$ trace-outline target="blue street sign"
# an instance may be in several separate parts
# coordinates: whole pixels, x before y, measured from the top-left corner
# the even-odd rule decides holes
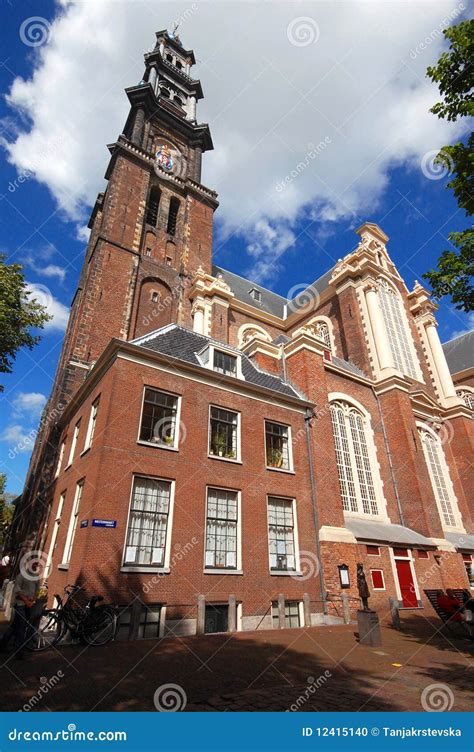
[[[80,523],[80,527],[82,528],[86,528],[88,525],[89,521],[86,519],[87,520],[82,520]]]
[[[92,521],[92,526],[99,527],[111,528],[115,528],[117,526],[117,522],[116,520],[94,519]]]

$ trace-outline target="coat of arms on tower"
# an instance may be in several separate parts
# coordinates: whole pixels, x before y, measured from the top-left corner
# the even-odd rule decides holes
[[[173,172],[174,163],[170,148],[166,143],[159,145],[155,155],[155,165],[159,167],[168,172]]]

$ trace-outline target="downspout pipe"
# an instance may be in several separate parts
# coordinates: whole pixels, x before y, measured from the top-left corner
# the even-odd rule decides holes
[[[312,440],[311,431],[312,425],[311,421],[315,417],[313,410],[307,408],[304,420],[305,420],[306,436],[308,460],[310,478],[312,511],[315,530],[316,551],[319,568],[320,594],[323,605],[323,612],[326,616],[328,612],[324,580],[324,572],[321,554],[321,550],[319,534],[319,517],[317,507],[317,498],[312,449]]]
[[[372,390],[376,400],[378,408],[379,416],[383,434],[385,447],[388,459],[390,472],[395,494],[398,511],[401,525],[405,527],[405,522],[399,494],[398,486],[395,474],[391,450],[389,444],[382,410],[379,397],[373,385]]]

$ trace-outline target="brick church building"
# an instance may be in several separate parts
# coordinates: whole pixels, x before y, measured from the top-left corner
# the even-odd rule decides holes
[[[203,95],[200,81],[192,77],[193,55],[173,32],[157,32],[155,49],[146,55],[143,81],[126,90],[131,109],[122,134],[108,148],[107,189],[98,195],[90,220],[91,233],[54,384],[14,522],[12,539],[43,554],[51,597],[69,583],[79,583],[122,607],[118,638],[311,625],[340,613],[341,594],[348,594],[352,608],[357,608],[356,564],[362,562],[371,594],[370,605],[386,614],[390,595],[405,609],[426,609],[425,588],[472,587],[474,540],[471,463],[474,396],[473,341],[470,334],[440,345],[435,317],[436,306],[420,283],[409,291],[386,251],[388,238],[379,226],[368,221],[357,230],[359,245],[295,299],[289,300],[212,263],[213,215],[218,206],[216,193],[201,183],[202,154],[213,148],[209,127],[197,120],[196,105]]]

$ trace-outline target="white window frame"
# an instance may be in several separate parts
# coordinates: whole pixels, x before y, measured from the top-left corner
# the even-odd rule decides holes
[[[285,621],[286,619],[286,607],[287,603],[296,603],[298,608],[298,615],[299,623],[297,627],[288,627],[285,625],[284,629],[293,628],[301,628],[305,626],[304,611],[304,606],[303,601],[297,598],[290,598],[285,600]],[[271,601],[271,607],[272,629],[279,629],[279,617],[278,600],[274,601]],[[278,626],[273,626],[274,621],[273,610],[273,604],[276,603],[277,615],[275,618]]]
[[[265,418],[264,421],[264,440],[265,462],[266,467],[268,470],[286,473],[294,473],[293,454],[292,431],[291,425],[273,419]],[[288,468],[280,468],[272,466],[268,464],[266,434],[266,429],[267,423],[281,426],[287,429],[288,463]]]
[[[245,380],[242,371],[242,354],[224,345],[215,345],[212,343],[208,343],[201,351],[196,354],[200,363],[208,369],[218,376],[230,378],[237,378],[241,380]],[[220,352],[236,358],[236,375],[222,374],[214,369],[214,353],[216,350]]]
[[[206,486],[205,510],[204,527],[204,556],[203,571],[205,574],[234,575],[243,574],[242,569],[242,538],[241,531],[242,527],[241,514],[241,491],[236,489],[211,484]],[[209,490],[213,489],[232,492],[237,494],[237,519],[236,534],[237,538],[236,543],[236,568],[222,568],[206,567],[206,548],[207,526],[208,514],[207,514]]]
[[[122,562],[120,571],[125,572],[150,573],[161,573],[166,574],[170,572],[171,545],[176,481],[173,479],[139,473],[135,473],[132,477],[125,534],[122,549]],[[170,493],[168,517],[167,531],[166,536],[164,562],[162,566],[152,565],[149,566],[140,564],[125,564],[128,533],[135,480],[139,478],[170,483]]]
[[[67,468],[71,466],[73,462],[76,448],[79,436],[80,428],[82,419],[79,419],[76,423],[74,428],[72,440],[68,458]]]
[[[207,446],[208,458],[223,461],[241,464],[241,413],[233,408],[231,408],[211,403],[208,410],[208,431]],[[237,417],[236,432],[236,457],[234,458],[221,457],[218,455],[211,454],[210,450],[211,448],[211,412],[212,408],[226,411],[235,414]]]
[[[100,401],[100,394],[93,402],[91,406],[88,424],[83,452],[85,452],[91,448],[94,436],[98,412],[99,405]]]
[[[423,455],[430,479],[432,491],[436,504],[441,523],[442,529],[448,531],[465,532],[461,514],[459,510],[458,501],[455,492],[444,450],[439,436],[429,426],[417,420],[418,435]],[[441,499],[439,495],[438,490],[431,463],[425,448],[425,443],[420,435],[421,431],[427,433],[435,440],[438,451],[438,457],[442,472],[444,482],[447,492],[452,515],[454,519],[454,526],[446,522]]]
[[[377,451],[372,423],[371,415],[365,407],[352,397],[346,394],[338,392],[333,392],[328,395],[329,406],[331,410],[332,403],[343,402],[353,409],[360,412],[364,420],[365,425],[364,430],[375,495],[375,499],[377,507],[377,514],[363,512],[362,498],[360,492],[355,459],[350,452],[351,467],[353,478],[357,478],[357,484],[355,486],[357,505],[357,511],[343,509],[344,516],[352,517],[365,520],[370,519],[377,521],[390,522],[387,512],[387,505],[383,490],[383,482],[381,477],[380,466],[377,456]],[[334,432],[333,432],[334,447],[336,451]],[[343,503],[342,493],[340,491],[341,501]]]
[[[64,439],[61,443],[55,473],[55,478],[59,477],[64,457],[66,443],[66,439]]]
[[[373,591],[378,591],[378,592],[387,590],[386,589],[384,571],[383,569],[379,568],[370,568],[371,586]],[[382,577],[383,587],[375,587],[372,576],[373,571],[374,572],[378,572],[380,573]]]
[[[454,388],[457,395],[464,403],[467,409],[474,411],[474,388],[467,386],[459,386]],[[469,401],[473,404],[468,404]],[[467,398],[468,402],[464,399]]]
[[[179,444],[181,420],[181,411],[182,399],[181,395],[175,393],[168,390],[153,386],[145,385],[143,390],[138,429],[137,443],[142,445],[149,446],[170,451],[179,451]],[[174,398],[177,400],[175,420],[174,443],[169,445],[165,443],[151,442],[141,439],[140,438],[145,400],[145,394],[147,389],[162,393]]]
[[[75,493],[68,529],[63,555],[63,560],[60,566],[63,568],[68,568],[71,560],[75,534],[76,534],[80,505],[82,498],[85,483],[85,479],[81,479],[76,485]]]
[[[48,578],[51,572],[52,566],[52,561],[56,544],[57,537],[61,521],[62,513],[66,496],[66,492],[64,490],[60,495],[57,509],[52,530],[50,543],[48,551],[46,563],[43,576],[44,580]]]
[[[267,539],[268,559],[269,573],[273,576],[289,576],[294,577],[302,574],[301,568],[299,542],[298,527],[297,510],[296,499],[293,497],[284,496],[276,494],[266,494],[267,528]],[[279,570],[273,570],[271,567],[270,540],[269,503],[270,499],[276,499],[292,503],[293,523],[293,538],[295,565],[295,569]]]
[[[323,346],[330,350],[332,354],[336,354],[335,340],[334,333],[334,328],[333,323],[330,318],[322,315],[318,315],[309,320],[304,326],[304,328],[309,328],[315,324],[322,323],[326,325],[328,331],[329,345],[325,340],[321,338],[316,335],[314,335]]]

